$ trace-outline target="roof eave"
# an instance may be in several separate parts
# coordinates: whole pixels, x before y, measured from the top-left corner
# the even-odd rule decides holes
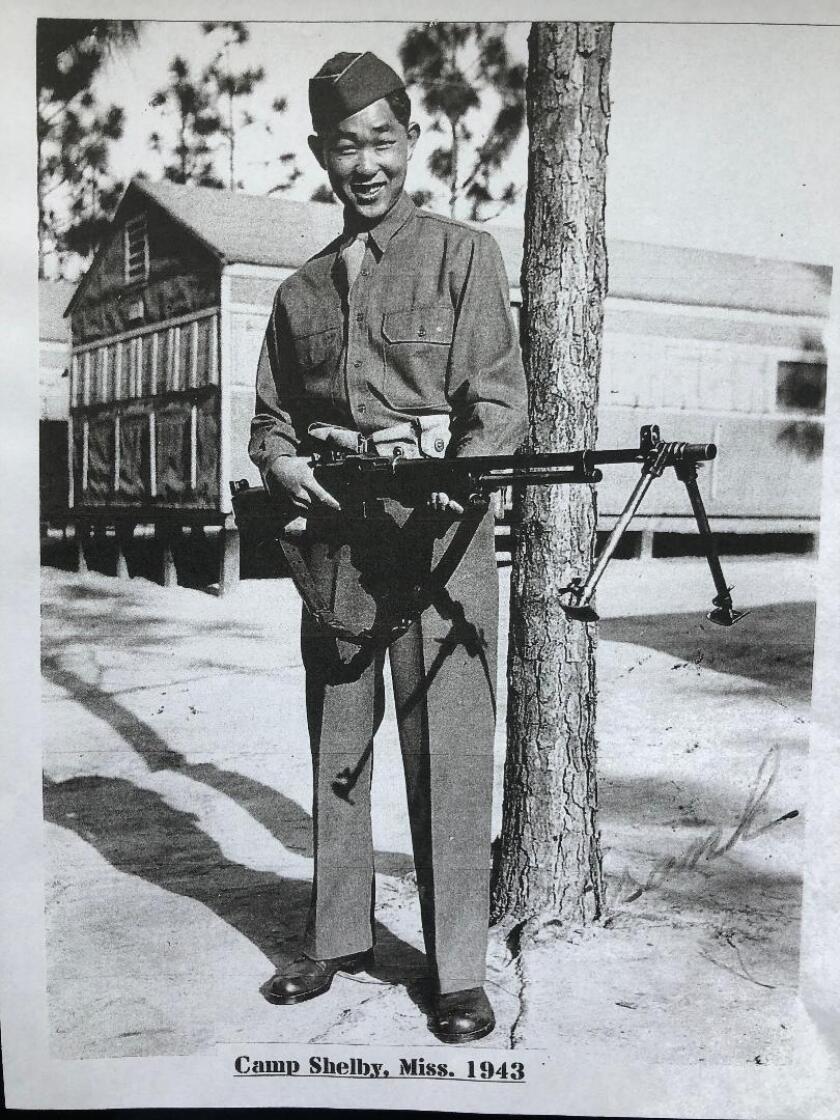
[[[195,228],[177,215],[150,191],[145,181],[134,177],[129,183],[111,219],[109,234],[101,242],[89,267],[80,281],[63,315],[65,318],[72,313],[88,285],[88,279],[93,273],[110,240],[110,233],[117,224],[129,196],[140,192],[148,201],[161,210],[176,224],[216,257],[222,266],[231,263],[218,248],[201,235]]]
[[[157,198],[152,190],[147,189],[154,184],[148,184],[143,180],[133,179],[130,186],[135,186],[155,205],[166,213],[172,221],[187,232],[206,249],[210,252],[223,264],[231,263],[220,249],[199,232],[191,223],[175,213],[163,200]]]
[[[63,314],[64,319],[73,312],[88,285],[90,276],[92,275],[110,240],[110,229],[109,235],[103,238],[96,251],[89,267],[81,278],[69,303]],[[137,179],[132,179],[126,188],[117,206],[110,224],[111,229],[115,226],[120,215],[124,208],[126,200],[135,188],[137,183]]]

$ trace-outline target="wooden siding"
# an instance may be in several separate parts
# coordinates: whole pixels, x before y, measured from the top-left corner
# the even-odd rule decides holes
[[[148,241],[148,268],[145,281],[127,283],[126,272],[124,222],[139,216],[138,208],[142,201],[138,195],[133,206],[122,208],[119,224],[114,226],[108,240],[104,242],[79,288],[71,310],[72,335],[75,347],[216,306],[219,302],[219,264],[217,258],[200,244],[156,205],[147,203],[145,212]]]
[[[213,510],[219,508],[219,317],[216,311],[163,323],[80,348],[73,356],[71,383],[74,439],[73,464],[74,507],[154,507]]]

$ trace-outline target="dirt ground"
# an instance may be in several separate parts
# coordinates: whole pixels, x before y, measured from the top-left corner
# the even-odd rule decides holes
[[[43,739],[49,872],[47,926],[52,1053],[64,1058],[187,1054],[237,1040],[437,1044],[426,1029],[422,947],[393,707],[377,741],[374,779],[378,960],[373,974],[337,979],[330,996],[287,1009],[269,1005],[259,991],[278,962],[293,955],[305,912],[311,868],[310,774],[297,637],[298,603],[289,581],[247,581],[231,596],[43,569]],[[814,613],[814,564],[808,559],[741,559],[726,563],[737,604],[752,611],[734,630],[718,629],[704,619],[712,591],[702,562],[693,559],[615,562],[599,592],[599,761],[602,840],[608,891],[604,922],[559,938],[548,928],[516,959],[499,930],[492,934],[488,988],[500,1025],[481,1046],[552,1047],[620,1060],[773,1066],[796,1061],[795,1032],[805,768]],[[504,734],[504,677],[497,755],[496,821],[500,814]],[[507,571],[500,570],[503,604],[507,602]]]

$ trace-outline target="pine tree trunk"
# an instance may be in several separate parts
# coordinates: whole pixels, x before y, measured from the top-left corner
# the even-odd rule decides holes
[[[458,198],[459,152],[458,122],[457,118],[449,118],[452,138],[450,180],[449,185],[450,191],[449,202],[450,216],[454,218],[456,214]]]
[[[236,190],[235,169],[235,140],[234,119],[233,98],[229,96],[229,113],[228,117],[229,137],[229,179],[230,189],[232,192]]]
[[[38,207],[38,227],[37,231],[38,241],[38,280],[46,279],[46,251],[45,247],[46,231],[45,210],[43,194],[43,168],[41,144],[39,141],[38,150],[37,201]]]
[[[188,172],[187,168],[188,148],[186,139],[187,123],[187,119],[183,112],[180,118],[180,140],[181,182],[188,183]]]
[[[595,546],[596,512],[594,486],[528,487],[515,507],[508,679],[508,738],[502,831],[494,882],[494,919],[554,919],[565,925],[591,922],[599,916],[602,896],[601,859],[597,825],[595,632],[583,622],[567,620],[559,605],[560,590],[574,576],[587,574]],[[527,106],[530,140],[522,279],[525,361],[530,393],[530,448],[538,453],[595,446],[604,296],[607,288],[607,261],[604,226],[611,24],[539,22],[530,31]]]
[[[46,217],[46,207],[44,195],[46,178],[44,145],[48,126],[43,122],[39,92],[39,98],[37,122],[37,190],[38,224],[37,234],[38,240],[38,280],[46,279],[46,238],[47,234]]]

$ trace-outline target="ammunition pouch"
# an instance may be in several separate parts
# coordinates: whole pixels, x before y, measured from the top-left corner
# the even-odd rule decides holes
[[[370,437],[364,437],[358,431],[337,425],[314,423],[309,426],[308,434],[313,443],[322,445],[327,449],[363,454],[375,453],[386,457],[401,456],[408,458],[443,458],[450,439],[448,414],[431,414],[417,417],[375,432]]]

